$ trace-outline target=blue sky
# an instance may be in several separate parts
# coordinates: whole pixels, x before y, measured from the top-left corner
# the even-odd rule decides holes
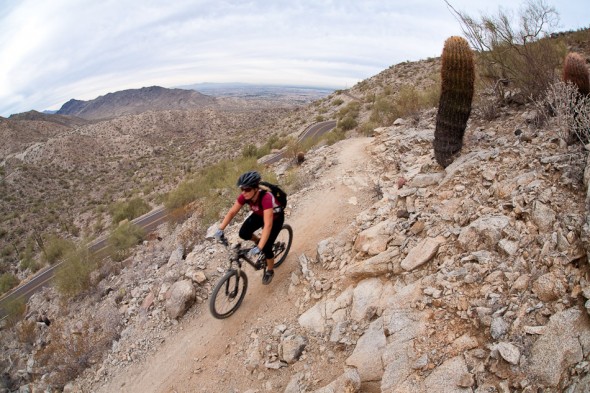
[[[71,98],[89,100],[110,92],[155,85],[170,87],[207,82],[239,82],[265,84],[281,84],[347,88],[397,63],[439,56],[445,39],[449,36],[461,34],[460,26],[442,0],[325,0],[167,0],[0,0],[0,117],[30,110],[58,109]],[[590,8],[585,0],[563,0],[559,2],[546,0],[559,11],[561,31],[590,26]],[[502,0],[449,0],[455,8],[477,17],[482,13],[495,14],[500,6],[506,10],[516,10],[521,3]]]

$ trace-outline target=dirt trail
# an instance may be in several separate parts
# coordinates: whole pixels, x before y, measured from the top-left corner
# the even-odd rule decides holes
[[[267,287],[261,285],[259,273],[248,269],[249,287],[241,308],[227,320],[216,320],[209,314],[207,304],[200,305],[198,312],[180,320],[179,332],[169,336],[156,353],[144,361],[133,365],[101,387],[97,392],[155,392],[159,393],[186,392],[225,392],[244,389],[251,385],[261,384],[256,375],[252,375],[244,368],[244,351],[239,348],[251,341],[252,331],[259,327],[271,328],[278,324],[296,320],[298,311],[288,293],[291,273],[299,269],[298,258],[302,253],[315,258],[317,243],[321,240],[339,233],[361,211],[370,205],[369,180],[364,173],[370,161],[366,149],[372,138],[356,138],[342,141],[334,146],[334,165],[313,182],[321,186],[312,187],[296,200],[296,204],[286,221],[294,228],[294,240],[288,259],[275,273],[273,283]],[[279,382],[283,389],[291,373],[285,372]]]

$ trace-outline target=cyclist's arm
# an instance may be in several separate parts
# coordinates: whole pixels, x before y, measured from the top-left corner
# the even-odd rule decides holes
[[[242,205],[236,201],[232,207],[230,209],[223,220],[220,226],[219,225],[219,229],[224,230],[231,221],[240,210],[243,205]]]
[[[261,236],[258,245],[259,249],[263,249],[265,246],[268,239],[270,235],[273,224],[274,213],[272,208],[263,210],[263,218],[264,224]]]

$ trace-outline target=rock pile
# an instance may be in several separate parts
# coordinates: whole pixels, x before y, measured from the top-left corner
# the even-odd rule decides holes
[[[339,288],[344,281],[353,281],[344,290],[327,292],[317,303],[302,313],[297,322],[311,335],[354,348],[342,367],[353,367],[360,375],[361,387],[353,391],[410,392],[445,391],[462,392],[557,391],[582,392],[589,387],[587,356],[590,350],[590,320],[583,305],[589,293],[586,251],[581,239],[586,219],[584,209],[585,191],[581,180],[585,162],[580,146],[568,146],[548,129],[540,130],[529,128],[524,132],[510,132],[527,124],[504,124],[500,122],[473,131],[460,157],[445,170],[433,164],[431,149],[433,133],[429,123],[424,128],[392,127],[377,130],[372,154],[384,163],[377,176],[384,197],[363,212],[340,238],[322,240],[318,246],[317,265],[301,259],[302,275],[312,278],[314,270],[338,270],[324,286]]]

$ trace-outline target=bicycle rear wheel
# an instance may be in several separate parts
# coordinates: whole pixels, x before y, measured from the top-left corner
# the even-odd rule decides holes
[[[279,267],[283,263],[287,256],[289,251],[292,244],[293,236],[293,231],[290,225],[284,224],[275,241],[273,245],[273,251],[275,256],[275,260],[274,267]]]
[[[210,311],[213,316],[218,319],[223,319],[232,315],[240,306],[245,296],[248,284],[247,276],[244,271],[240,270],[239,275],[237,270],[232,269],[227,272],[219,281],[213,290],[209,304]]]

